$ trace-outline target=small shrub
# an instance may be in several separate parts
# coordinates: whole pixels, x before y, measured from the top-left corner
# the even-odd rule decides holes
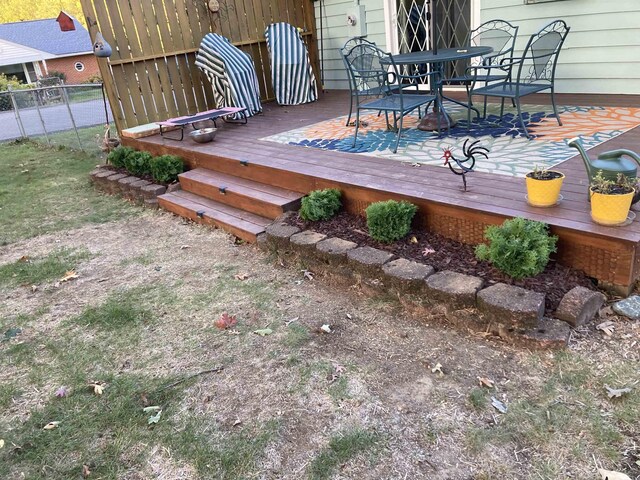
[[[178,175],[184,171],[184,164],[181,158],[173,155],[161,155],[163,156],[154,157],[150,163],[150,168],[151,174],[154,180],[161,183],[170,183],[176,181],[178,177]]]
[[[138,176],[150,174],[150,164],[152,159],[152,155],[147,152],[133,151],[126,156],[124,161],[125,167],[128,172],[135,176]]]
[[[370,205],[366,210],[367,223],[370,236],[376,240],[387,243],[393,242],[404,237],[409,233],[412,220],[417,210],[417,206],[405,201],[399,202],[392,200],[381,202],[377,202]]]
[[[100,74],[91,74],[86,80],[81,83],[86,84],[98,84],[103,83],[103,80]]]
[[[336,189],[326,189],[322,190],[317,190],[310,192],[307,196],[303,197],[301,205],[300,214],[301,218],[307,221],[313,221],[326,220],[334,216],[338,212],[342,205],[340,200],[341,196],[341,192]]]
[[[476,255],[478,259],[491,262],[498,269],[515,279],[520,279],[534,276],[542,272],[548,263],[550,254],[556,251],[557,236],[549,236],[548,227],[545,223],[519,218],[505,221],[502,226],[489,226],[485,231],[485,238],[489,241],[488,245],[483,244],[476,246]]]
[[[135,150],[129,147],[119,146],[110,152],[107,158],[107,162],[117,168],[125,168],[125,160],[130,154],[135,153]]]

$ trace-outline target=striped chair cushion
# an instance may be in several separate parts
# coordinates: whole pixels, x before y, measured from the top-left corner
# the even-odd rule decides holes
[[[316,81],[306,47],[298,30],[290,24],[282,22],[272,24],[264,31],[271,61],[272,82],[277,101],[280,105],[297,105],[317,100],[317,88]]]

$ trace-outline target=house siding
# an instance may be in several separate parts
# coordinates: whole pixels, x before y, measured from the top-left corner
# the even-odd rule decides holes
[[[354,6],[357,2],[350,0],[323,0],[323,8],[322,29],[324,65],[324,87],[329,90],[336,89],[348,89],[348,81],[341,57],[338,51],[353,34],[347,24],[347,14],[354,11]],[[360,0],[359,4],[365,6],[366,12],[366,25],[367,39],[375,43],[382,48],[386,49],[384,9],[382,0]],[[320,2],[315,2],[316,25],[320,36]]]
[[[527,5],[521,0],[481,0],[481,21],[497,18],[505,19],[520,26],[516,48],[520,54],[530,35],[547,23],[556,19],[563,19],[571,28],[559,59],[556,75],[557,92],[577,93],[640,94],[640,0],[568,0]]]
[[[516,54],[521,53],[530,35],[547,23],[558,18],[565,20],[571,28],[560,56],[557,73],[557,92],[569,93],[640,94],[640,0],[569,0],[525,5],[523,0],[480,0],[480,22],[496,18],[505,19],[520,26]],[[346,16],[357,2],[352,0],[324,0],[323,22],[324,64],[325,88],[330,89],[348,89],[347,79],[338,50],[351,35],[346,22]],[[359,0],[366,9],[367,38],[387,50],[383,0]],[[316,8],[316,25],[320,28],[319,2],[315,2]]]

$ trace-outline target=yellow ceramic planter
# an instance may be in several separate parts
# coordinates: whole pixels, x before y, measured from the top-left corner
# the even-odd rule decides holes
[[[623,224],[627,219],[635,191],[632,191],[626,194],[603,194],[595,192],[591,189],[591,216],[593,221],[599,224],[609,226],[614,226]]]
[[[558,203],[560,192],[565,175],[560,172],[552,171],[555,173],[559,173],[561,176],[557,178],[546,180],[541,180],[530,177],[530,173],[526,176],[527,198],[528,205],[539,207],[549,207]]]

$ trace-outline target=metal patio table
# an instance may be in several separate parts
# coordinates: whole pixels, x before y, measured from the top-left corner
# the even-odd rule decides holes
[[[393,62],[398,65],[414,65],[431,64],[433,69],[443,72],[445,63],[453,61],[487,55],[493,52],[493,48],[488,46],[472,46],[461,48],[450,48],[438,49],[435,51],[428,51],[414,52],[402,54],[392,55]],[[438,113],[434,104],[434,112],[425,115],[418,126],[418,130],[431,131],[437,130],[437,119]],[[436,94],[440,94],[442,99],[446,99],[463,106],[467,108],[472,108],[471,106],[448,97],[444,96],[439,85],[434,85],[431,90],[435,89]],[[449,119],[449,125],[451,128],[456,125],[446,113],[443,106],[443,112]],[[445,130],[447,123],[445,118]]]

